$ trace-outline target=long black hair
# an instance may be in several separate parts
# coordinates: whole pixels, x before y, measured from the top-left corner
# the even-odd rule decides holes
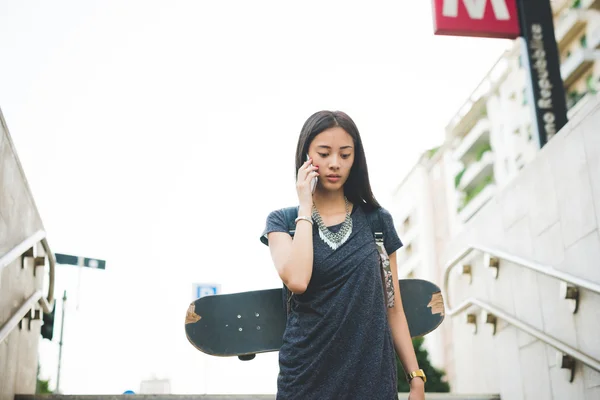
[[[355,149],[355,155],[353,164],[348,178],[344,185],[344,193],[350,202],[356,205],[364,207],[368,211],[376,209],[380,207],[372,192],[369,179],[366,158],[361,138],[358,129],[353,121],[346,113],[339,111],[319,111],[309,117],[302,128],[298,141],[295,160],[296,180],[298,170],[306,160],[305,158],[311,143],[317,135],[326,130],[333,127],[339,126],[351,136],[353,140]]]

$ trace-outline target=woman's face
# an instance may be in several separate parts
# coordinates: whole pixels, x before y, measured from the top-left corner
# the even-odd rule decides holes
[[[318,166],[319,178],[319,186],[327,190],[337,190],[341,189],[348,178],[354,161],[354,143],[352,138],[345,130],[340,127],[334,127],[326,130],[317,135],[310,144],[308,152],[313,161],[313,165]]]

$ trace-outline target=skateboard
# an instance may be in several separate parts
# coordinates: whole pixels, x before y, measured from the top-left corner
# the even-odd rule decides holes
[[[187,338],[194,347],[206,354],[224,357],[237,356],[242,360],[251,360],[259,353],[278,351],[282,344],[287,317],[283,291],[281,288],[220,295],[205,296],[196,300],[189,305],[186,315],[185,328]],[[437,328],[444,320],[444,309],[443,298],[439,287],[429,281],[417,279],[400,279],[399,284],[402,301],[411,337],[424,336]]]

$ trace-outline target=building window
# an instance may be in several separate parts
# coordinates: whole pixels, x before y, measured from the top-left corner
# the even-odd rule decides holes
[[[532,141],[533,137],[532,132],[532,128],[531,124],[528,124],[526,128],[527,136],[528,134],[527,139],[528,141]]]
[[[518,170],[522,169],[524,165],[524,162],[522,160],[522,154],[519,154],[515,159],[515,163],[517,167]]]
[[[590,93],[595,94],[596,92],[595,81],[594,83],[593,75],[590,74],[586,79],[586,85],[587,89]]]
[[[563,62],[569,59],[571,55],[571,51],[570,50],[566,52],[565,55]]]
[[[571,7],[575,9],[580,8],[581,8],[581,0],[573,0],[572,3]]]
[[[441,175],[441,168],[439,164],[436,164],[433,168],[432,173],[434,180],[436,180],[440,179]]]
[[[580,93],[576,91],[572,91],[567,94],[567,100],[566,98],[567,104],[567,109],[570,109],[576,105],[579,100],[586,94],[584,93],[580,94]]]
[[[525,87],[522,92],[522,105],[526,106],[528,103],[527,91]]]
[[[582,48],[587,48],[587,37],[584,33],[580,39],[580,44]]]

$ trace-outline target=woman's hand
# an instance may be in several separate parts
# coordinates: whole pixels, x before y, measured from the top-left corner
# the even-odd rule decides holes
[[[410,389],[409,400],[425,400],[424,385],[425,385],[422,379],[418,378],[413,378],[410,383]]]
[[[296,185],[299,202],[300,207],[311,211],[313,203],[311,187],[311,180],[319,175],[317,171],[319,168],[312,165],[312,159],[308,159],[300,168],[297,175],[297,181]]]

